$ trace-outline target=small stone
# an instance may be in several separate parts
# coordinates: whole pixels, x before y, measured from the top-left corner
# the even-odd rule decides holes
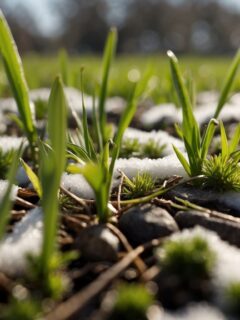
[[[240,223],[224,220],[220,218],[212,216],[208,213],[192,210],[190,211],[180,211],[175,215],[175,219],[181,229],[186,228],[191,228],[197,225],[199,225],[207,229],[214,231],[219,235],[221,239],[225,240],[231,244],[240,247]]]
[[[144,205],[135,207],[130,209],[120,218],[119,223],[119,228],[125,235],[131,244],[138,245],[152,240],[153,239],[167,236],[179,230],[176,223],[172,217],[165,209],[149,204]]]
[[[113,262],[117,261],[118,257],[118,252],[120,244],[119,240],[104,224],[100,224],[85,228],[80,232],[76,242],[77,249],[80,251],[81,256],[87,260],[92,261],[108,261]]]

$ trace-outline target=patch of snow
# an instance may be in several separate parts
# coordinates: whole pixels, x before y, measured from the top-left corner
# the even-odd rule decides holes
[[[237,106],[238,108],[240,105],[240,92],[239,92],[237,93],[236,93],[230,98],[229,103],[230,103]]]
[[[112,186],[115,187],[119,184],[120,180],[119,178],[120,176],[119,170],[123,171],[130,179],[134,177],[139,173],[148,172],[154,178],[165,179],[174,175],[181,176],[186,179],[188,177],[182,166],[179,161],[175,154],[163,158],[157,159],[147,159],[149,158],[141,159],[136,158],[122,159],[118,159],[115,164],[113,177],[113,181]],[[94,199],[94,194],[91,188],[82,175],[78,174],[70,174],[64,173],[62,177],[62,185],[68,190],[80,197],[88,199]]]
[[[158,159],[147,159],[149,158],[141,159],[136,158],[122,159],[117,159],[114,170],[114,178],[116,179],[119,174],[119,169],[125,173],[129,178],[134,178],[138,173],[148,172],[154,178],[165,179],[174,175],[182,176],[183,178],[187,178],[187,174],[175,154],[174,154]]]
[[[18,150],[21,144],[23,143],[24,148],[27,144],[27,140],[25,138],[21,137],[4,136],[0,136],[0,148],[3,153],[6,153],[11,150]]]
[[[65,94],[68,104],[69,108],[81,114],[82,112],[82,95],[81,91],[75,88],[71,87],[65,87],[64,90]],[[122,98],[118,97],[113,97],[111,98],[107,98],[106,101],[106,111],[109,112],[113,112],[118,110],[118,109],[122,110],[125,105],[125,101]],[[38,88],[40,89],[31,90],[30,93],[30,97],[32,101],[42,100],[43,101],[47,102],[49,98],[51,90],[48,88]],[[90,116],[92,113],[93,106],[93,102],[92,97],[86,94],[84,94],[84,103],[86,111]],[[98,101],[97,98],[95,102],[97,106]]]
[[[24,274],[27,271],[28,261],[27,257],[29,254],[36,255],[40,254],[42,242],[43,232],[43,217],[41,208],[35,208],[28,213],[23,219],[14,226],[14,230],[11,234],[7,234],[5,238],[0,242],[0,271],[4,273],[9,276],[15,276]]]
[[[94,199],[94,193],[92,189],[85,179],[81,174],[70,174],[64,173],[62,176],[61,185],[66,189],[79,197],[89,199]]]
[[[8,181],[6,180],[0,180],[0,200],[1,202],[3,198],[5,193],[8,186]],[[17,196],[18,188],[15,184],[14,186],[13,184],[10,197],[13,202]]]
[[[152,107],[143,113],[140,118],[140,121],[144,127],[148,127],[150,128],[165,118],[170,118],[172,123],[180,122],[181,120],[181,112],[180,108],[179,111],[174,104],[170,103],[166,103],[164,104],[160,104]]]
[[[196,101],[198,105],[203,104],[211,104],[215,103],[215,105],[217,104],[219,96],[219,93],[216,91],[203,91],[197,94],[197,96]]]
[[[17,106],[16,102],[14,98],[4,98],[0,99],[0,108],[2,112],[9,112],[16,113],[17,111]]]
[[[174,137],[173,137],[166,132],[161,130],[148,132],[132,128],[127,128],[124,133],[123,140],[128,139],[138,139],[139,143],[142,144],[146,144],[149,140],[153,140],[161,146],[165,144],[166,146],[163,151],[163,155],[169,155],[174,153],[172,145],[173,145],[180,149],[181,150],[186,150],[182,141]]]
[[[205,320],[203,319],[210,320],[227,320],[227,317],[220,311],[214,307],[209,305],[205,303],[200,303],[198,304],[193,304],[185,308],[175,312],[165,312],[159,320]]]
[[[216,254],[216,262],[212,273],[213,281],[212,279],[213,284],[216,289],[216,300],[223,301],[224,291],[229,284],[233,283],[240,282],[240,275],[239,271],[240,261],[240,249],[231,245],[224,241],[220,239],[218,235],[212,231],[207,230],[198,226],[192,229],[187,229],[180,233],[177,233],[171,236],[171,239],[178,241],[178,240],[191,239],[196,236],[200,236],[202,238],[206,240],[209,246]]]

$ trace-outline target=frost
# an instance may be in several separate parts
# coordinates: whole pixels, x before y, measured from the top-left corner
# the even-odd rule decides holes
[[[21,221],[16,224],[12,233],[7,235],[0,243],[0,271],[10,276],[15,276],[20,275],[26,273],[28,264],[28,260],[27,256],[30,254],[34,255],[38,255],[41,250],[42,239],[43,223],[43,217],[41,208],[35,208],[28,213]]]

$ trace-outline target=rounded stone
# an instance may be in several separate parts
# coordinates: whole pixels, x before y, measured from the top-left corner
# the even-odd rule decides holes
[[[164,209],[150,204],[145,204],[145,205],[134,207],[130,209],[120,218],[119,223],[119,228],[125,235],[131,244],[136,245],[142,244],[156,238],[159,238],[167,236],[179,230],[177,225],[175,221],[171,215]]]

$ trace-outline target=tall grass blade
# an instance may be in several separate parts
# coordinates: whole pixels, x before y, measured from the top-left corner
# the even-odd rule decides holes
[[[223,158],[227,157],[229,156],[229,152],[228,141],[225,129],[222,121],[220,121],[220,125],[221,141],[221,153]]]
[[[185,137],[189,141],[191,140],[192,130],[192,128],[197,126],[197,124],[193,114],[191,103],[187,90],[184,84],[178,64],[178,61],[175,55],[170,51],[168,51],[167,54],[170,60],[170,64],[172,76],[173,81],[178,95],[179,101],[180,101],[183,113],[183,128]]]
[[[233,136],[230,141],[229,146],[229,152],[230,154],[236,151],[237,148],[240,140],[240,124],[238,124],[234,132]]]
[[[214,114],[214,118],[218,118],[219,115],[223,107],[227,100],[234,80],[237,73],[238,67],[240,63],[240,50],[238,50],[229,69],[226,79],[223,85],[217,107]]]
[[[16,150],[13,159],[13,161],[8,174],[8,185],[5,192],[2,200],[0,204],[0,240],[3,237],[5,232],[8,219],[12,204],[11,196],[11,192],[13,184],[15,179],[18,166],[22,151],[22,145],[17,152]]]
[[[189,176],[191,176],[191,172],[190,167],[187,161],[181,152],[179,151],[177,147],[173,146],[173,148],[178,158],[185,170]]]
[[[57,196],[62,174],[65,167],[66,151],[66,128],[67,108],[61,79],[57,77],[52,87],[48,107],[48,131],[51,149],[46,149],[43,144],[40,144],[40,160],[41,158],[40,176],[42,188],[42,205],[44,213],[44,233],[41,262],[41,269],[44,275],[48,272],[49,266],[49,261],[56,247],[56,234],[58,226],[58,200]]]
[[[15,43],[8,25],[3,14],[0,9],[0,53],[3,59],[3,62],[10,85],[17,104],[21,119],[24,126],[24,130],[31,146],[33,152],[33,145],[36,141],[37,137],[36,130],[33,120],[30,104],[28,89],[25,78],[22,63]]]
[[[204,159],[206,158],[211,142],[213,138],[214,133],[217,125],[218,125],[218,123],[216,119],[211,119],[208,125],[202,140],[201,145],[201,158]]]
[[[47,127],[48,129],[49,139],[51,143],[51,146],[56,156],[58,164],[59,174],[60,176],[65,166],[66,141],[66,131],[67,127],[66,123],[67,115],[67,106],[66,99],[64,94],[63,85],[60,77],[58,76],[55,80],[52,87],[51,92],[49,99],[48,106],[48,122]]]
[[[68,57],[67,53],[65,49],[61,49],[59,52],[59,60],[61,75],[63,82],[66,86],[68,86],[70,85],[69,80],[69,72],[68,61]]]
[[[98,107],[99,112],[100,128],[103,138],[103,147],[106,142],[107,139],[105,130],[106,126],[106,117],[105,106],[105,102],[107,95],[108,84],[109,76],[110,69],[113,58],[115,54],[117,38],[117,33],[115,28],[112,28],[108,36],[104,52],[103,63],[103,73],[99,99],[99,109]]]
[[[29,165],[22,159],[20,159],[20,161],[28,177],[32,184],[40,199],[41,199],[42,195],[42,189],[40,181],[38,177]]]

